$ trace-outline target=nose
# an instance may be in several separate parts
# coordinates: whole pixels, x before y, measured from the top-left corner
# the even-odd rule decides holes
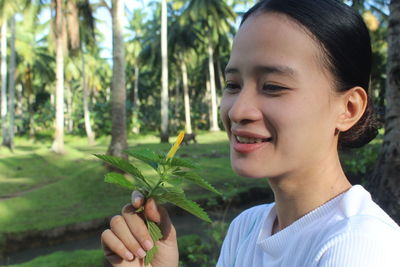
[[[234,98],[231,107],[228,112],[228,115],[231,121],[235,123],[246,123],[262,119],[262,113],[258,106],[257,101],[260,96],[257,94],[256,90],[251,90],[251,88],[243,88]]]

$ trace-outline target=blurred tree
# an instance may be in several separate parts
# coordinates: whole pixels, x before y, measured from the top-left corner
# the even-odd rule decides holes
[[[126,58],[127,62],[127,69],[133,68],[134,73],[133,78],[133,84],[130,97],[130,101],[132,105],[131,112],[131,129],[134,134],[139,134],[140,130],[139,113],[140,109],[139,90],[139,85],[140,63],[139,56],[141,49],[141,40],[143,37],[143,22],[145,14],[141,9],[137,9],[133,11],[133,12],[128,29],[131,31],[134,36],[131,40],[127,42],[126,46],[127,54]]]
[[[191,0],[187,9],[187,14],[192,18],[193,22],[201,25],[200,29],[203,29],[204,42],[206,45],[207,50],[211,101],[211,109],[212,119],[210,127],[210,131],[219,131],[218,120],[217,98],[215,78],[214,61],[214,56],[215,44],[219,42],[221,36],[227,34],[230,28],[230,23],[234,22],[236,16],[232,9],[232,7],[226,4],[225,0]]]
[[[185,129],[186,133],[191,134],[192,132],[191,111],[189,92],[188,69],[187,64],[191,51],[192,53],[196,47],[196,39],[198,38],[199,32],[193,24],[190,18],[181,16],[176,18],[175,20],[171,25],[171,32],[169,38],[169,45],[172,57],[173,57],[173,62],[177,62],[182,78],[181,77],[182,82],[184,99],[185,121]]]
[[[29,136],[34,137],[36,129],[39,125],[34,121],[37,116],[42,114],[37,110],[45,107],[44,102],[40,105],[35,105],[35,95],[41,94],[53,83],[55,75],[54,70],[54,58],[49,51],[48,46],[46,32],[49,26],[49,22],[40,23],[38,16],[44,5],[32,4],[22,12],[23,19],[18,21],[17,26],[16,42],[17,62],[17,81],[22,88],[19,94],[18,104],[20,105],[18,126],[19,130],[19,134],[23,134],[29,131]],[[48,93],[42,95],[48,95]],[[22,109],[25,109],[23,113]]]
[[[2,145],[10,148],[10,138],[8,133],[7,124],[7,102],[8,104],[7,97],[6,89],[7,83],[6,85],[7,69],[7,63],[6,59],[7,55],[7,18],[4,13],[5,11],[3,5],[2,13],[1,34],[0,32],[1,38],[0,42],[1,46],[1,64],[0,68],[1,76],[1,109],[2,131]]]
[[[375,167],[375,171],[371,177],[369,185],[370,189],[377,200],[397,222],[400,222],[400,207],[399,203],[400,195],[400,0],[391,0],[389,6],[390,12],[388,30],[388,59],[387,70],[386,93],[385,131],[384,139],[382,145],[378,161]]]
[[[169,101],[168,96],[168,55],[167,28],[168,24],[167,13],[167,0],[161,0],[161,59],[162,73],[162,77],[161,84],[162,82],[161,97],[161,129],[160,138],[162,143],[168,143],[169,139],[168,124],[168,105]]]
[[[2,84],[1,91],[2,100],[1,105],[2,132],[3,138],[2,145],[7,147],[12,150],[14,145],[14,134],[15,100],[15,84],[16,54],[15,49],[16,31],[15,27],[16,27],[15,17],[16,13],[23,11],[30,3],[30,1],[24,0],[12,1],[14,2],[2,0],[0,1],[1,25],[1,68],[1,80]],[[10,21],[11,30],[10,45],[9,72],[9,80],[8,84],[9,94],[9,100],[7,104],[6,88],[7,84],[6,80],[7,76],[7,21]]]
[[[56,92],[55,90],[56,98],[56,110],[55,133],[54,140],[52,145],[52,149],[55,153],[62,154],[64,153],[64,52],[63,43],[65,40],[65,31],[63,0],[52,0],[53,7],[55,11],[55,26],[54,31],[55,37],[56,59]]]
[[[125,152],[124,152],[127,148],[126,119],[126,102],[125,73],[125,52],[123,36],[123,19],[124,15],[123,8],[124,0],[111,0],[112,4],[111,7],[103,0],[102,3],[110,11],[112,19],[113,47],[113,60],[112,91],[111,99],[112,105],[112,123],[111,142],[109,146],[107,154],[126,158],[127,156]]]
[[[11,3],[10,1],[0,0],[1,26],[1,31],[0,35],[1,39],[0,41],[1,45],[1,64],[0,68],[1,76],[1,109],[2,131],[2,145],[12,149],[12,145],[11,130],[8,124],[8,114],[14,112],[8,109],[12,108],[11,100],[12,102],[12,97],[13,96],[9,95],[10,100],[7,100],[7,95],[6,91],[7,85],[7,26],[9,18],[14,16],[15,10],[16,8],[15,3]]]

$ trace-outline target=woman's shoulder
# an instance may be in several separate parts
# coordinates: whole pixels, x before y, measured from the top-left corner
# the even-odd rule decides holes
[[[373,233],[374,231],[378,231],[378,234],[382,234],[382,231],[392,232],[400,234],[400,228],[394,220],[378,205],[373,201],[369,192],[360,185],[354,185],[343,197],[340,204],[340,210],[344,217],[344,223],[346,223],[351,230]]]
[[[354,245],[359,244],[363,246],[367,243],[367,240],[373,244],[381,244],[400,245],[400,228],[394,220],[378,205],[373,201],[369,192],[359,185],[352,187],[349,191],[345,193],[338,204],[335,214],[331,216],[322,227],[324,234],[324,243],[332,245],[338,242],[346,242]]]

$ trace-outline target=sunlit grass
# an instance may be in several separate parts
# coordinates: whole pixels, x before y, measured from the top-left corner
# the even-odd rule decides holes
[[[122,206],[130,201],[130,193],[124,189],[103,182],[105,170],[101,162],[91,154],[96,153],[106,153],[108,144],[100,140],[93,146],[88,145],[85,138],[67,136],[66,141],[66,154],[62,156],[55,154],[48,149],[48,144],[32,145],[32,150],[21,153],[16,145],[16,150],[7,157],[0,158],[0,173],[8,175],[1,175],[0,188],[0,194],[4,195],[21,190],[35,189],[16,198],[0,201],[0,211],[5,211],[0,218],[0,234],[6,232],[17,232],[49,229],[79,222],[89,221],[94,219],[103,218],[119,213]],[[266,186],[266,184],[253,179],[239,178],[231,169],[229,159],[229,145],[224,132],[219,133],[202,133],[197,138],[198,143],[184,146],[178,151],[177,156],[184,157],[199,163],[202,167],[198,172],[218,188],[223,189],[228,182],[230,186],[236,187],[241,191],[245,191],[249,187]],[[135,136],[129,139],[130,149],[151,149],[157,151],[167,152],[176,137],[170,137],[170,144],[160,144],[158,136],[151,135],[147,136]],[[188,191],[188,197],[192,199],[207,199],[216,195],[188,184],[186,187]],[[132,161],[144,169],[144,175],[157,177],[154,170],[137,160]],[[22,166],[23,176],[15,167],[17,166]],[[12,182],[22,178],[31,180]],[[30,141],[26,141],[23,145],[28,145]]]
[[[102,250],[79,250],[75,251],[69,252],[62,251],[38,257],[28,262],[20,264],[13,265],[9,265],[9,267],[56,267],[54,266],[61,267],[90,267],[88,266],[95,267],[97,266],[100,267],[104,266],[104,258]]]

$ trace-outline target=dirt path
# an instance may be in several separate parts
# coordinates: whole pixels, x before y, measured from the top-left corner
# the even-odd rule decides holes
[[[13,198],[19,197],[31,192],[42,188],[48,185],[58,182],[59,180],[55,181],[52,181],[40,184],[35,185],[31,188],[26,190],[16,192],[6,195],[0,196],[0,202]]]

